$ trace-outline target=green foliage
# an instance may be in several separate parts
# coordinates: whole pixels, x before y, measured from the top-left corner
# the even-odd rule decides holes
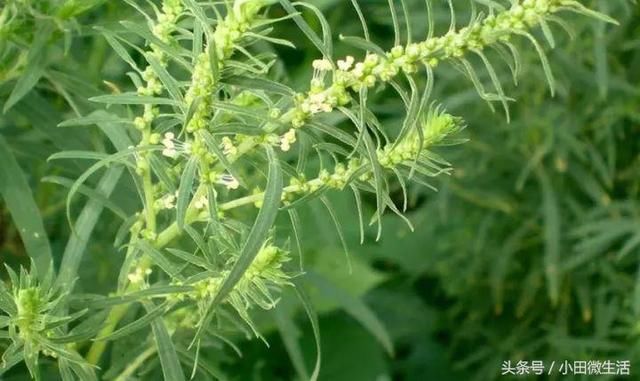
[[[0,192],[14,227],[6,229],[0,212],[0,242],[15,229],[23,244],[4,243],[22,264],[32,263],[30,273],[12,271],[0,297],[0,344],[4,352],[1,371],[9,377],[59,377],[63,380],[393,379],[495,379],[504,360],[637,359],[638,286],[634,253],[640,248],[636,130],[637,78],[628,63],[638,61],[631,5],[623,0],[589,3],[570,0],[454,1],[341,1],[237,0],[224,2],[181,0],[111,2],[52,1],[10,1],[0,9],[0,93],[4,113],[0,122]],[[543,42],[558,48],[551,57]],[[517,90],[506,83],[523,79]],[[567,39],[563,30],[580,38]],[[497,104],[505,116],[493,113]]]

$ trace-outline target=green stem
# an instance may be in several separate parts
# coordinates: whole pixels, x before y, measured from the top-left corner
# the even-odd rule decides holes
[[[102,337],[108,335],[114,331],[116,327],[127,311],[129,305],[125,304],[119,305],[112,308],[106,320],[107,324],[100,330],[98,337]],[[86,359],[89,364],[97,365],[108,343],[107,339],[106,340],[94,341],[89,350],[86,356]]]
[[[129,380],[131,375],[150,357],[156,352],[156,348],[153,346],[151,346],[135,358],[115,379],[115,381],[124,381]]]

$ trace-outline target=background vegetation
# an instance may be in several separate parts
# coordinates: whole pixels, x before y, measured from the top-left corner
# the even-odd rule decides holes
[[[618,20],[618,26],[575,15],[567,17],[574,39],[559,29],[549,57],[557,85],[556,97],[551,97],[537,53],[521,41],[522,72],[518,86],[504,86],[512,99],[510,124],[501,112],[494,113],[453,66],[438,68],[434,97],[452,114],[464,118],[468,126],[462,133],[469,142],[439,150],[456,168],[451,176],[439,176],[432,182],[437,192],[419,185],[409,185],[408,217],[417,229],[413,234],[395,214],[386,215],[383,238],[376,243],[374,228],[360,245],[358,215],[352,211],[352,194],[331,193],[354,268],[349,272],[335,224],[319,202],[300,211],[300,234],[308,276],[306,288],[319,315],[322,358],[321,380],[344,381],[499,379],[502,360],[631,360],[633,373],[640,362],[640,94],[640,10],[637,4],[622,0],[592,0],[588,5]],[[0,119],[0,188],[17,178],[26,187],[18,191],[5,190],[0,201],[0,261],[14,268],[30,265],[25,246],[48,250],[38,235],[21,236],[19,215],[40,215],[44,225],[30,228],[49,237],[56,266],[71,234],[65,212],[67,178],[77,178],[85,166],[76,162],[46,161],[49,156],[62,150],[92,149],[106,151],[108,143],[95,128],[56,128],[62,120],[88,114],[104,106],[87,101],[90,97],[130,87],[125,65],[108,44],[98,28],[118,30],[120,20],[142,21],[125,1],[8,1],[0,11],[0,98],[5,107]],[[201,353],[201,361],[229,380],[288,380],[313,366],[316,348],[311,326],[291,290],[286,290],[275,313],[260,312],[255,319],[267,342],[233,337],[242,358],[227,347]],[[112,248],[119,224],[115,215],[105,210],[88,244],[76,286],[84,292],[107,295],[111,291],[123,256]],[[283,81],[293,88],[305,88],[317,51],[292,22],[280,24],[272,36],[291,39],[298,49],[277,46]],[[349,0],[317,0],[312,2],[324,12],[334,32],[336,56],[350,55],[354,48],[339,42],[338,35],[361,35],[361,29]],[[387,48],[393,45],[393,26],[386,0],[360,1],[369,23],[372,40]],[[383,92],[374,95],[381,102],[377,110],[387,121],[402,120],[404,109],[397,98]],[[132,358],[129,349],[140,339],[136,335],[109,350],[114,375]],[[411,1],[416,35],[425,34],[424,1]],[[445,32],[451,18],[445,1],[434,1],[438,31]],[[125,211],[136,210],[130,192],[118,191],[109,200]],[[139,371],[143,379],[160,379],[158,360],[150,359]],[[2,375],[7,380],[26,380],[23,364]],[[299,340],[303,361],[297,361],[287,341]],[[396,183],[391,195],[400,206],[403,192]],[[509,69],[500,66],[501,83],[509,83]],[[374,197],[363,199],[366,210],[376,210]],[[461,3],[457,16],[463,20],[471,8]],[[56,379],[57,371],[46,372],[49,363],[45,360],[45,379]],[[365,305],[375,312],[376,320],[360,310]],[[71,214],[77,216],[83,205],[73,204]],[[480,72],[482,82],[491,83],[488,74]],[[321,28],[312,16],[307,19],[314,28]],[[273,9],[274,16],[285,15],[281,9]]]

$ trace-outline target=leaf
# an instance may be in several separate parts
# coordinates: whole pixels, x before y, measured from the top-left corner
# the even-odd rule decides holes
[[[288,0],[279,0],[282,6],[291,16],[294,21],[300,29],[306,36],[316,47],[323,55],[324,58],[331,60],[332,55],[331,37],[327,38],[328,30],[323,27],[323,31],[325,40],[321,41],[317,34],[297,11],[292,3]],[[320,11],[316,8],[306,3],[297,3],[297,5],[302,5],[314,11],[318,15]],[[325,21],[323,16],[320,20],[324,25]]]
[[[322,292],[326,297],[339,303],[344,310],[355,319],[374,336],[390,356],[394,357],[394,350],[392,341],[385,327],[368,305],[364,303],[361,299],[354,296],[335,286],[329,281],[317,273],[311,271],[307,274],[306,278]]]
[[[4,138],[0,134],[0,181],[0,193],[11,216],[24,245],[26,252],[33,261],[41,274],[46,274],[53,262],[51,249],[44,226],[43,220],[24,173],[16,160]]]
[[[340,35],[340,40],[346,44],[354,47],[368,51],[372,51],[382,57],[386,57],[386,52],[382,48],[368,40],[355,36],[344,36]]]
[[[100,205],[107,208],[117,216],[124,220],[128,218],[126,212],[102,193],[84,185],[79,188],[78,192],[86,196],[91,200],[99,201]],[[73,180],[58,176],[46,176],[40,181],[60,185],[69,188],[73,185]],[[122,172],[122,168],[113,168],[113,170]]]
[[[54,26],[49,22],[41,24],[35,32],[34,38],[27,56],[27,64],[25,70],[21,75],[4,105],[3,112],[5,113],[25,96],[38,82],[44,73],[46,54],[47,50],[46,45],[50,37]]]
[[[309,299],[304,290],[302,285],[298,279],[294,279],[293,282],[295,286],[294,288],[311,324],[316,347],[316,363],[312,374],[309,380],[312,381],[316,381],[319,375],[322,359],[322,354],[320,330],[317,316]]]
[[[217,294],[208,307],[207,312],[199,324],[198,330],[191,344],[192,345],[198,340],[208,325],[216,308],[229,294],[240,280],[257,255],[261,247],[268,237],[269,231],[272,227],[274,223],[280,206],[283,187],[283,179],[281,166],[273,150],[270,146],[266,145],[267,155],[269,163],[268,178],[264,193],[263,204],[241,250],[240,254],[227,276],[221,285]]]
[[[183,278],[179,274],[180,270],[178,266],[170,261],[166,256],[157,249],[152,246],[147,242],[143,240],[139,240],[136,244],[140,249],[150,257],[152,261],[173,278]]]
[[[173,99],[177,101],[179,105],[183,112],[187,112],[184,106],[184,99],[180,90],[179,85],[176,79],[172,77],[163,65],[159,61],[154,54],[148,53],[144,55],[149,64]]]
[[[301,241],[301,231],[300,220],[297,211],[294,209],[288,209],[287,211],[289,215],[291,223],[293,233],[299,258],[300,271],[303,271],[304,265],[303,255]]]
[[[31,92],[23,98],[23,100],[14,106],[9,114],[14,113],[21,118],[27,118],[30,124],[36,129],[46,136],[58,149],[63,150],[81,149],[85,148],[91,144],[88,134],[84,131],[71,131],[53,128],[55,125],[61,121],[63,117],[53,106],[52,101],[40,95],[36,92]]]
[[[572,9],[576,12],[584,15],[590,17],[615,25],[620,25],[617,21],[609,16],[600,12],[595,11],[585,6],[578,1],[572,0],[568,0],[563,3],[563,6],[567,6],[568,8]]]
[[[393,27],[394,35],[394,46],[399,46],[400,44],[400,28],[396,9],[395,8],[394,1],[392,0],[388,0],[388,4],[392,18]]]
[[[185,381],[185,377],[175,348],[170,335],[163,320],[160,316],[152,322],[152,329],[159,358],[165,380],[178,381]],[[153,303],[149,302],[145,302],[144,305],[145,309],[150,313],[153,309]]]
[[[368,27],[361,8],[359,5],[358,0],[351,0],[352,5],[354,8],[357,14],[363,30],[364,39],[367,41],[370,41],[370,37]]]
[[[69,127],[88,126],[95,125],[103,123],[124,124],[133,124],[129,119],[122,118],[116,115],[108,113],[102,110],[99,110],[86,116],[82,117],[68,119],[58,124],[58,127]]]
[[[249,89],[260,89],[269,92],[285,96],[292,97],[295,95],[295,91],[289,87],[281,83],[264,78],[245,76],[233,76],[225,79],[225,83]]]
[[[545,272],[548,284],[549,296],[554,305],[558,302],[559,298],[560,262],[559,264],[561,231],[560,224],[560,216],[555,192],[547,175],[541,167],[536,172],[541,186],[543,201],[544,234],[545,246],[545,255],[544,259],[545,267]]]
[[[333,53],[333,45],[332,41],[331,28],[323,13],[316,7],[310,3],[304,2],[297,2],[295,5],[303,6],[311,10],[316,16],[321,25],[323,36],[323,45],[326,51],[325,59],[331,60]]]
[[[337,217],[335,212],[332,207],[330,202],[325,196],[321,196],[320,199],[327,210],[329,214],[334,225],[335,225],[338,236],[344,251],[345,256],[347,261],[347,265],[350,274],[352,271],[352,266],[348,248],[346,241],[343,234],[341,225]]]
[[[176,220],[177,224],[180,229],[184,229],[186,215],[188,206],[191,199],[191,195],[193,192],[193,188],[198,162],[197,156],[193,156],[188,161],[181,177],[176,204]]]
[[[544,50],[537,41],[534,36],[527,32],[516,32],[515,33],[522,35],[528,38],[535,48],[539,56],[549,87],[552,96],[554,96],[556,88],[555,83],[555,79],[552,72],[548,59]]]
[[[147,311],[145,315],[107,335],[98,337],[93,340],[98,341],[106,341],[108,340],[113,341],[131,334],[150,325],[153,320],[162,316],[166,311],[169,302],[165,302]]]
[[[130,21],[121,21],[121,23],[125,28],[129,30],[155,45],[163,52],[182,66],[188,70],[191,70],[192,65],[185,60],[181,55],[189,55],[189,52],[182,48],[178,48],[170,45],[161,40],[147,28],[142,26],[138,23]]]
[[[123,45],[117,40],[116,36],[107,29],[100,27],[94,27],[101,32],[108,43],[116,53],[122,59],[134,69],[139,72],[141,71],[131,56]]]
[[[384,212],[385,206],[384,200],[382,195],[387,193],[385,185],[386,184],[381,165],[378,161],[375,146],[368,133],[366,131],[364,134],[365,147],[367,148],[368,157],[373,170],[374,178],[374,186],[376,194],[376,204],[377,206],[376,211],[378,226],[378,231],[376,240],[379,240],[382,234],[382,216]]]
[[[136,302],[151,298],[158,298],[165,297],[172,294],[181,294],[193,291],[193,287],[189,286],[154,285],[149,288],[120,295],[107,297],[92,295],[77,295],[72,298],[71,305],[85,308],[103,308]]]
[[[89,100],[93,102],[111,104],[130,105],[143,105],[147,104],[180,106],[180,103],[176,100],[172,99],[138,95],[137,93],[131,92],[112,95],[103,95],[90,98]]]
[[[273,150],[270,146],[266,146],[269,163],[268,179],[261,208],[241,250],[240,255],[234,265],[229,274],[221,285],[218,293],[214,299],[213,304],[215,305],[221,302],[231,291],[243,275],[246,270],[251,264],[262,246],[268,237],[269,231],[272,227],[275,221],[281,202],[281,198],[283,186],[282,170],[279,162]]]
[[[304,360],[304,358],[298,338],[300,334],[299,330],[294,321],[290,316],[291,312],[284,309],[284,303],[279,302],[273,313],[280,335],[298,376],[302,380],[309,380],[309,375]]]
[[[57,281],[59,285],[69,285],[73,282],[77,275],[77,271],[93,230],[106,204],[100,197],[96,197],[89,200],[80,214],[75,225],[75,234],[71,235],[64,251]],[[101,179],[95,191],[96,195],[101,195],[105,200],[112,193],[122,174],[123,168],[110,168]]]

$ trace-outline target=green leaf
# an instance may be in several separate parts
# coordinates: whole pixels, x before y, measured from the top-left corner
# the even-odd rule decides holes
[[[146,27],[138,23],[130,21],[121,21],[121,23],[124,27],[157,46],[159,49],[186,69],[191,70],[192,65],[185,60],[182,56],[187,56],[191,53],[185,49],[170,45],[161,40]]]
[[[92,295],[78,295],[72,298],[71,303],[72,306],[91,308],[105,308],[118,305],[141,301],[145,299],[166,297],[168,295],[185,293],[193,291],[193,288],[189,286],[180,286],[154,285],[149,288],[120,295],[107,297]]]
[[[344,290],[336,286],[320,275],[311,271],[307,273],[307,279],[314,285],[328,298],[335,301],[350,315],[355,319],[374,336],[390,356],[394,357],[394,350],[392,341],[385,327],[368,305],[364,303],[361,299],[350,294]]]
[[[184,105],[184,99],[180,90],[179,84],[176,79],[172,77],[166,69],[159,61],[154,54],[148,53],[144,55],[151,67],[165,87],[173,99],[177,101],[179,105],[183,112],[186,112]]]
[[[284,309],[284,302],[279,302],[274,311],[274,319],[277,325],[280,335],[298,376],[302,380],[309,380],[309,375],[304,360],[304,358],[300,344],[298,340],[300,333],[298,328],[291,316],[292,312]]]
[[[340,222],[329,200],[325,196],[321,196],[320,199],[327,210],[333,223],[334,224],[346,258],[348,270],[350,274],[352,271],[352,266],[348,246],[345,239]]]
[[[219,147],[219,143],[215,139],[209,132],[205,130],[198,131],[204,139],[205,143],[209,150],[213,152],[216,156],[226,171],[227,171],[239,182],[241,186],[246,187],[246,185],[243,181],[240,173],[233,168],[232,164],[224,154]]]
[[[147,242],[140,239],[136,244],[142,251],[150,257],[153,262],[157,265],[165,272],[171,276],[171,277],[181,279],[182,277],[178,275],[180,271],[179,267],[166,258],[166,256]]]
[[[123,45],[118,41],[116,36],[107,29],[100,27],[96,27],[97,30],[101,32],[108,43],[112,48],[118,55],[122,59],[128,64],[135,70],[139,72],[141,71],[138,67],[134,60]]]
[[[46,45],[50,37],[54,26],[50,22],[45,22],[37,29],[27,57],[27,65],[24,71],[19,78],[9,97],[5,103],[3,110],[5,113],[25,96],[38,82],[44,73],[46,54],[47,50]]]
[[[0,193],[18,231],[28,255],[34,262],[40,274],[46,274],[52,263],[52,254],[51,249],[44,226],[43,220],[24,173],[16,160],[4,138],[0,135],[0,182]]]
[[[355,36],[344,36],[340,35],[340,40],[346,44],[366,51],[370,51],[375,53],[382,57],[386,57],[386,52],[382,48],[368,40]]]
[[[185,377],[179,361],[178,355],[164,321],[160,316],[154,320],[151,324],[157,350],[165,380],[178,381],[185,381]],[[149,302],[145,302],[144,305],[146,310],[150,313],[153,309],[153,303]]]
[[[138,93],[130,92],[126,93],[111,95],[103,95],[90,98],[89,100],[94,102],[110,104],[131,105],[143,105],[147,104],[181,106],[179,101],[172,99],[138,95]]]
[[[295,91],[289,87],[281,83],[264,78],[245,76],[233,76],[225,79],[224,82],[233,85],[249,89],[259,89],[276,94],[291,97],[295,96]]]
[[[386,205],[384,202],[383,194],[387,194],[386,183],[382,169],[382,168],[377,158],[376,149],[372,140],[367,131],[364,134],[364,140],[368,155],[369,160],[373,170],[374,178],[374,186],[376,193],[376,212],[378,225],[377,240],[379,240],[382,234],[382,217]]]
[[[166,311],[169,302],[165,302],[147,311],[145,315],[107,335],[95,338],[96,341],[116,340],[127,336],[148,326],[157,318],[161,317]]]
[[[241,253],[230,272],[220,287],[219,291],[214,299],[213,304],[215,305],[221,302],[231,291],[244,274],[246,270],[251,264],[269,235],[269,231],[274,224],[281,202],[281,198],[283,186],[282,170],[278,159],[270,146],[265,146],[267,150],[267,154],[269,162],[269,167],[267,184],[264,193],[263,204],[241,250]]]
[[[293,281],[298,298],[302,305],[312,326],[312,330],[316,347],[316,363],[312,374],[309,380],[312,381],[316,381],[318,378],[322,361],[322,352],[320,330],[317,315],[313,308],[312,303],[305,292],[301,283],[298,279],[293,280]]]
[[[545,272],[548,284],[549,296],[554,305],[558,302],[560,289],[560,262],[559,264],[561,231],[560,222],[560,215],[556,195],[548,176],[542,168],[538,168],[537,173],[541,188],[543,200],[544,235],[545,245],[545,254],[544,258],[545,268]]]
[[[193,188],[198,162],[197,157],[193,156],[188,161],[182,174],[177,196],[176,207],[176,220],[177,224],[180,229],[184,228],[187,210],[193,192]]]
[[[263,204],[241,250],[240,254],[227,276],[221,285],[217,294],[208,307],[207,312],[199,324],[198,330],[192,342],[191,346],[198,340],[208,325],[213,316],[215,309],[229,294],[240,280],[257,255],[261,247],[267,239],[271,228],[274,224],[280,206],[283,187],[283,182],[282,169],[278,160],[271,146],[265,145],[266,150],[269,163],[269,167],[267,183],[264,194]]]
[[[298,12],[289,0],[279,0],[282,6],[291,16],[294,21],[300,29],[307,37],[318,49],[323,55],[325,59],[331,59],[332,55],[332,50],[330,34],[329,30],[323,27],[323,31],[325,39],[322,42],[316,33]],[[316,8],[304,3],[298,3],[298,5],[303,5],[311,9],[318,14],[319,12]],[[324,23],[322,17],[320,22]],[[330,38],[326,38],[328,34]]]
[[[109,195],[114,191],[115,187],[122,175],[123,169],[121,168],[110,168],[101,179],[95,191],[96,197],[92,197],[86,204],[76,222],[75,227],[75,234],[72,234],[65,248],[57,282],[62,285],[70,285],[76,277],[80,263],[92,233],[104,207],[111,203],[108,199]]]
[[[88,126],[95,125],[103,123],[124,124],[132,124],[131,120],[123,118],[113,114],[108,113],[102,110],[99,110],[86,116],[82,117],[68,119],[58,124],[58,127],[69,127]]]
[[[322,37],[323,46],[326,52],[325,59],[331,60],[333,55],[333,43],[332,39],[331,28],[322,11],[310,3],[304,2],[298,2],[294,5],[305,7],[309,9],[315,14],[317,18],[320,23],[322,29],[323,39]]]

